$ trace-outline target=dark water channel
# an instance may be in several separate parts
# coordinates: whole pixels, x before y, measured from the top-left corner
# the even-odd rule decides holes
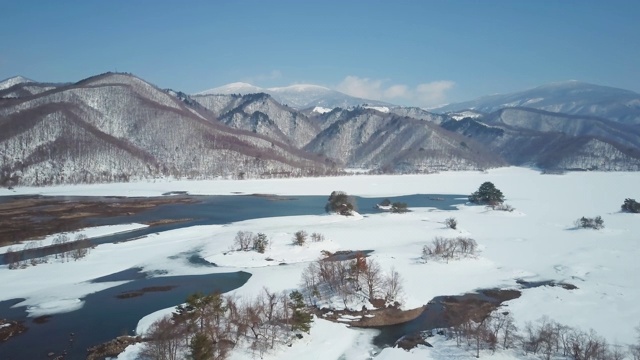
[[[13,320],[22,320],[28,328],[26,332],[0,344],[0,358],[4,360],[47,359],[50,352],[60,355],[66,352],[65,359],[85,359],[88,347],[108,341],[117,336],[125,334],[133,335],[138,320],[152,312],[182,303],[189,294],[199,291],[206,293],[217,291],[226,292],[240,287],[250,278],[251,274],[244,272],[187,276],[161,277],[140,279],[88,295],[83,299],[85,303],[81,309],[68,313],[52,315],[42,323],[37,323],[25,316],[24,308],[11,308],[17,301],[8,301],[0,302],[0,314]],[[120,299],[116,296],[154,287],[174,287],[167,291],[157,291],[145,292],[138,296]],[[122,274],[121,280],[128,278],[127,274]],[[137,272],[133,271],[129,275],[133,275]]]
[[[135,215],[96,219],[89,221],[92,226],[131,223],[135,222],[141,223],[165,219],[193,219],[186,222],[160,225],[138,230],[124,234],[118,234],[95,239],[95,243],[104,243],[121,241],[153,233],[197,225],[204,225],[225,224],[252,219],[271,217],[323,214],[328,196],[289,196],[253,195],[239,195],[235,196],[184,196],[196,202],[189,204],[172,204],[162,205]],[[466,203],[466,197],[462,195],[431,195],[418,194],[388,198],[393,202],[405,202],[410,207],[433,207],[443,210],[453,210],[455,205]],[[374,207],[385,198],[366,198],[356,197],[356,202],[359,213],[364,215],[381,212]]]
[[[163,220],[174,220],[191,219],[186,221],[151,226],[136,230],[89,239],[96,245],[132,240],[147,235],[187,227],[201,225],[217,225],[253,219],[270,217],[323,214],[328,196],[285,196],[263,195],[231,195],[207,196],[177,195],[176,197],[193,201],[189,203],[164,204],[130,215],[91,218],[84,221],[87,227],[94,226],[139,223],[148,223]],[[466,203],[466,197],[462,195],[415,194],[388,198],[392,202],[405,202],[410,207],[432,207],[444,210],[454,210],[456,205]],[[364,215],[382,212],[374,206],[386,198],[367,198],[355,197],[358,212]],[[45,248],[25,251],[21,254],[21,261],[53,254],[52,249]],[[76,197],[51,197],[55,199],[70,201],[91,200],[118,201],[114,198]],[[0,197],[1,203],[13,197]],[[5,263],[0,256],[0,265]]]
[[[85,359],[87,348],[109,340],[119,335],[132,333],[139,319],[152,312],[182,303],[189,294],[199,291],[206,293],[214,291],[226,292],[242,286],[251,275],[244,272],[192,276],[147,278],[139,269],[131,269],[94,280],[99,282],[112,281],[131,281],[121,285],[88,295],[83,299],[84,305],[81,309],[64,314],[55,314],[42,323],[34,323],[32,318],[26,318],[25,309],[12,307],[20,300],[0,301],[0,318],[22,321],[29,328],[26,332],[0,344],[0,360],[32,359],[45,359],[50,351],[58,355],[66,351],[66,359]],[[133,215],[88,219],[85,226],[92,226],[150,222],[171,219],[193,219],[185,222],[151,226],[144,229],[91,239],[96,244],[126,241],[150,234],[197,225],[223,224],[257,218],[284,216],[323,214],[327,196],[300,196],[290,197],[251,195],[219,196],[202,196],[176,195],[194,200],[190,203],[160,205]],[[454,205],[465,203],[466,199],[464,195],[427,195],[420,194],[387,198],[392,202],[405,202],[410,207],[432,207],[444,210],[452,210]],[[381,212],[374,206],[385,198],[362,198],[356,197],[358,212],[364,215]],[[118,294],[150,287],[170,287],[167,291],[145,292],[140,296],[123,299],[117,298]],[[212,266],[195,254],[192,261],[192,266]],[[65,197],[64,200],[84,199],[88,197]],[[7,197],[0,197],[0,202],[7,201]]]

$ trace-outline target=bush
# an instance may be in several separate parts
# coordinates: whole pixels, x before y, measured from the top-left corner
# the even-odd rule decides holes
[[[460,258],[475,255],[477,249],[477,245],[476,241],[470,238],[463,237],[449,238],[436,237],[431,244],[425,245],[422,252],[422,258],[426,260],[429,259],[440,259],[448,261],[451,259]]]
[[[409,211],[407,207],[408,206],[406,203],[400,202],[394,202],[391,207],[391,212],[396,213],[405,213]]]
[[[623,204],[621,207],[622,211],[633,213],[640,213],[640,203],[639,203],[633,199],[629,198],[625,199]]]
[[[355,211],[355,199],[344,192],[340,191],[333,191],[331,194],[325,207],[326,212],[334,212],[346,216],[352,215],[352,212]]]
[[[314,242],[321,242],[325,240],[325,239],[324,235],[320,233],[315,232],[311,234],[311,240]]]
[[[253,238],[253,242],[252,249],[260,253],[264,253],[269,245],[269,241],[267,237],[264,233],[259,233],[254,237]]]
[[[455,230],[457,227],[457,221],[454,217],[450,217],[450,218],[445,219],[445,225],[450,228]]]
[[[295,245],[301,246],[305,244],[308,236],[307,232],[303,230],[300,230],[294,234],[293,243]]]
[[[494,184],[490,182],[486,182],[481,185],[477,191],[471,194],[468,198],[470,202],[478,204],[488,204],[493,205],[502,203],[504,200],[504,196],[500,190],[496,188]]]
[[[386,207],[391,205],[391,201],[389,199],[385,199],[379,204],[381,206],[385,206]]]
[[[512,212],[516,209],[512,207],[512,206],[505,203],[497,203],[499,204],[489,205],[489,207],[493,210],[504,211],[511,212]]]
[[[575,224],[577,228],[589,228],[597,230],[604,228],[604,222],[600,215],[595,217],[596,218],[592,218],[580,217],[582,218],[576,220]]]

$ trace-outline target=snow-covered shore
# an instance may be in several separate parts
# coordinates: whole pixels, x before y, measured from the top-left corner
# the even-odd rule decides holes
[[[560,323],[586,330],[593,329],[613,343],[625,344],[635,341],[634,328],[640,320],[640,284],[639,269],[640,215],[619,213],[624,198],[639,198],[640,173],[570,173],[563,175],[542,175],[530,169],[506,168],[487,172],[454,172],[428,175],[356,176],[305,179],[192,181],[66,186],[32,189],[0,190],[0,196],[13,194],[154,196],[171,191],[187,191],[191,194],[263,193],[285,195],[327,195],[334,190],[343,190],[352,195],[379,197],[419,193],[434,194],[470,194],[484,181],[492,181],[505,195],[514,212],[491,211],[479,206],[460,206],[456,212],[426,208],[411,208],[412,212],[405,214],[384,213],[354,218],[331,215],[296,216],[250,220],[227,225],[199,226],[163,232],[125,243],[100,245],[81,261],[43,264],[19,270],[0,269],[0,300],[22,298],[34,313],[44,314],[51,305],[58,312],[65,303],[75,308],[85,295],[120,283],[86,283],[91,279],[135,267],[148,271],[164,271],[168,275],[184,275],[245,270],[254,276],[243,286],[233,292],[239,296],[255,296],[265,285],[275,292],[299,287],[301,272],[307,262],[318,257],[321,250],[374,250],[371,256],[386,270],[393,266],[404,278],[405,308],[419,307],[437,295],[453,295],[491,287],[517,287],[516,279],[564,281],[577,286],[576,291],[556,287],[542,287],[525,290],[520,298],[506,303],[519,325],[546,315]],[[272,358],[302,358],[297,351],[321,354],[323,359],[336,359],[345,354],[347,359],[367,359],[371,332],[364,333],[319,319],[300,348],[284,348]],[[426,264],[419,259],[422,247],[436,236],[453,237],[459,235],[470,236],[478,242],[481,251],[478,257],[444,263],[432,261]],[[230,252],[235,234],[240,230],[266,233],[273,242],[265,254]],[[292,234],[300,229],[324,234],[327,240],[300,248],[290,245]],[[573,229],[573,222],[580,216],[603,216],[605,228],[599,231]],[[193,267],[183,258],[170,256],[194,250],[207,260],[219,264],[219,268]],[[380,355],[381,359],[412,358],[391,348]],[[447,229],[443,221],[452,216],[458,220],[458,230]],[[249,354],[233,353],[233,360],[250,359]],[[431,358],[430,350],[418,349],[421,357]],[[134,358],[132,349],[120,358]],[[330,344],[336,351],[329,354],[325,350]],[[283,262],[288,266],[271,266]]]

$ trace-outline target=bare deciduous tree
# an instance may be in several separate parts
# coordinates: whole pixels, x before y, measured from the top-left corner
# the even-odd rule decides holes
[[[386,277],[384,281],[385,297],[385,302],[394,302],[398,301],[399,303],[399,298],[402,291],[403,290],[402,279],[401,275],[394,269],[396,268],[391,268],[390,273]]]
[[[238,231],[234,240],[234,244],[235,244],[238,250],[245,251],[249,251],[251,248],[252,243],[254,236],[255,235],[251,232],[247,231]]]

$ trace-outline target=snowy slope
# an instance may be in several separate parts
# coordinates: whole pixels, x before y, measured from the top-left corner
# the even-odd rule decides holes
[[[14,76],[16,77],[9,78],[2,81],[0,81],[0,90],[8,89],[9,88],[15,85],[23,83],[33,83],[34,81],[30,79],[26,78],[22,76]]]
[[[447,105],[442,107],[431,109],[431,111],[444,113],[462,111],[468,109],[489,113],[507,107],[528,107],[541,110],[576,115],[596,116],[615,121],[631,124],[640,124],[640,94],[627,90],[575,81],[567,81],[544,85],[531,89],[515,93],[494,95],[482,97],[475,100]]]

